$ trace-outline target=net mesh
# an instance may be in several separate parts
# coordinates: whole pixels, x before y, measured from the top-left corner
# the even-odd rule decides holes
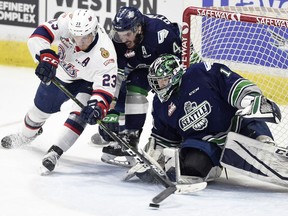
[[[256,83],[261,89],[265,96],[273,100],[279,104],[282,114],[282,122],[279,124],[268,124],[278,145],[288,146],[288,69],[288,20],[284,20],[288,15],[287,9],[264,8],[236,7],[224,7],[222,8],[214,8],[207,12],[197,9],[194,10],[186,9],[186,14],[188,13],[189,21],[183,20],[184,27],[188,23],[189,33],[189,37],[187,48],[191,50],[186,59],[191,64],[201,60],[211,62],[219,62],[225,64],[236,72]],[[236,13],[241,13],[241,22],[239,17]],[[224,12],[238,12],[233,14]],[[251,19],[250,15],[254,16]]]

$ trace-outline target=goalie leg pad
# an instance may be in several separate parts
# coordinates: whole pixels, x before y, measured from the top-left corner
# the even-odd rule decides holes
[[[272,183],[283,186],[288,186],[288,162],[286,157],[280,156],[276,150],[280,149],[273,145],[269,145],[233,132],[229,132],[227,138],[224,151],[221,160],[221,164],[225,167],[241,174],[260,180]]]
[[[175,148],[166,148],[157,142],[155,138],[150,136],[149,141],[146,145],[145,144],[144,150],[139,149],[143,155],[151,161],[153,161],[153,163],[158,169],[162,171],[163,175],[165,175],[165,178],[170,178],[170,176],[166,176],[164,170],[168,169],[170,174],[171,173],[172,178],[171,180],[175,179]],[[156,182],[149,172],[150,167],[149,167],[144,163],[138,163],[129,170],[127,172],[123,179],[126,181],[134,177],[135,175],[143,181],[146,182],[150,183],[154,183]]]
[[[176,182],[176,178],[175,163],[176,165],[175,151],[179,151],[178,150],[177,148],[168,148],[168,147],[163,149],[163,154],[165,163],[164,164],[164,169],[168,177],[172,182]]]

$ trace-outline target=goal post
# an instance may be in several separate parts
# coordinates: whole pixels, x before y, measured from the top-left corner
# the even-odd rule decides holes
[[[282,114],[282,121],[279,125],[273,124],[268,124],[278,145],[288,146],[288,18],[288,10],[272,8],[252,7],[233,7],[211,8],[191,7],[185,9],[183,14],[182,33],[182,62],[185,67],[200,60],[211,62],[218,62],[226,65],[234,71],[240,74],[244,77],[256,83],[261,89],[265,95],[279,104]]]

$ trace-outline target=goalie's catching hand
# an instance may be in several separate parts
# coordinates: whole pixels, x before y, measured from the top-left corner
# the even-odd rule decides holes
[[[239,109],[236,113],[236,115],[242,116],[245,118],[251,118],[261,120],[267,122],[278,123],[276,124],[280,123],[281,119],[281,113],[280,109],[276,103],[262,95],[259,95],[254,97],[254,98],[249,105],[242,109]]]

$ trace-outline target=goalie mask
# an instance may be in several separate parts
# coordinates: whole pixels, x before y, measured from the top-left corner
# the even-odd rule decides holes
[[[149,84],[156,94],[161,102],[164,102],[168,100],[173,92],[180,84],[181,79],[184,72],[184,70],[180,62],[180,59],[176,56],[169,54],[165,55],[163,55],[159,57],[150,65],[149,70],[148,76],[147,76]]]
[[[121,7],[117,14],[115,16],[112,23],[112,29],[110,33],[112,39],[117,43],[125,43],[128,49],[131,49],[138,45],[142,40],[143,38],[142,29],[144,22],[144,17],[142,13],[137,9],[133,7]]]
[[[68,26],[69,31],[72,37],[72,39],[81,50],[86,50],[89,46],[94,40],[97,33],[98,25],[98,21],[96,16],[93,12],[89,10],[77,9],[72,15],[70,20]]]

